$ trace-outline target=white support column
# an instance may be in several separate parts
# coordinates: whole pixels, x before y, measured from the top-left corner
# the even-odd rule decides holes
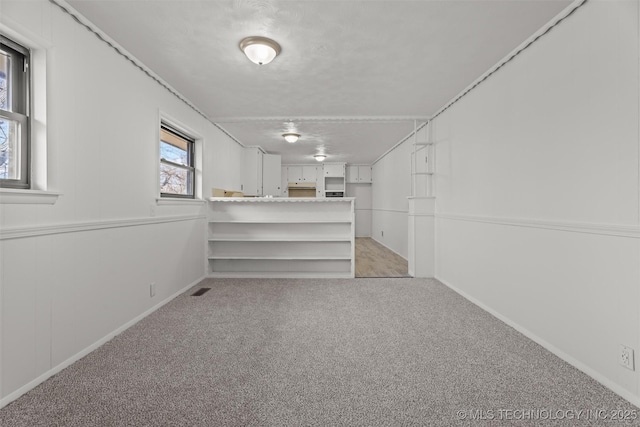
[[[434,277],[434,257],[435,249],[434,242],[435,234],[434,223],[435,197],[408,197],[409,204],[408,217],[408,274],[414,277]]]

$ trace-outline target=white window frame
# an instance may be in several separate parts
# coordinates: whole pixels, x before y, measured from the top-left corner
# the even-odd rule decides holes
[[[21,27],[10,26],[5,23],[0,23],[0,33],[19,44],[29,49],[31,53],[30,82],[30,116],[31,120],[30,139],[30,189],[17,189],[0,187],[0,204],[55,204],[62,193],[49,189],[49,175],[51,171],[48,166],[47,111],[47,51],[52,47],[51,42],[34,33],[28,31]]]
[[[157,188],[156,192],[157,196],[156,200],[157,204],[166,204],[203,203],[202,196],[202,167],[203,137],[197,132],[183,122],[163,112],[159,112],[159,117],[156,129],[156,147],[157,153],[156,184]],[[193,196],[188,196],[166,193],[161,193],[160,186],[160,166],[162,162],[160,151],[161,128],[163,125],[167,126],[188,137],[193,141],[193,149],[192,153],[193,157],[192,165],[194,175]]]
[[[19,167],[20,175],[19,179],[0,178],[0,187],[5,188],[26,189],[30,188],[30,129],[30,103],[31,69],[30,62],[31,54],[30,49],[13,40],[4,34],[0,32],[0,42],[11,57],[10,75],[12,75],[12,84],[7,87],[10,108],[6,110],[0,108],[0,117],[15,122],[19,123],[18,143],[19,153]],[[20,58],[20,64],[16,60]]]

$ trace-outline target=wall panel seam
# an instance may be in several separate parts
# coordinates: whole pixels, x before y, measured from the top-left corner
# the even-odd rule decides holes
[[[67,233],[86,232],[105,229],[131,227],[151,225],[174,222],[192,221],[207,218],[203,215],[183,215],[181,216],[170,216],[150,218],[127,219],[123,219],[104,221],[80,222],[60,224],[55,224],[43,226],[31,226],[6,228],[0,230],[0,241],[14,239],[25,238]]]

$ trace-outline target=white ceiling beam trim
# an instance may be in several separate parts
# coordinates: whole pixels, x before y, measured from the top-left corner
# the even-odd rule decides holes
[[[222,117],[212,119],[217,123],[223,124],[226,123],[239,123],[262,122],[295,122],[318,123],[373,123],[371,122],[382,123],[405,122],[412,121],[425,122],[430,119],[426,116],[296,116],[280,117]]]
[[[428,124],[431,119],[430,119],[425,122],[419,125],[412,131],[398,142],[379,157],[372,163],[372,167],[374,165],[383,158],[403,143],[415,135],[419,131]]]
[[[434,119],[445,111],[492,75],[526,49],[575,12],[579,8],[585,4],[588,0],[574,0],[571,4],[535,33],[506,56],[500,61],[463,90],[435,113],[432,117]]]
[[[114,40],[102,31],[90,21],[63,0],[49,0],[49,2],[55,5],[68,15],[77,23],[95,35],[96,37],[107,45],[158,84],[180,100],[202,117],[213,125],[235,142],[244,148],[244,145],[224,129],[219,126],[185,97],[143,63]]]
[[[522,52],[575,12],[579,8],[585,4],[588,0],[576,0],[535,33],[506,56],[447,103],[441,108],[430,118],[424,123],[398,142],[373,162],[372,165],[374,165],[399,146],[410,138],[421,129],[430,121],[437,117],[462,98]]]

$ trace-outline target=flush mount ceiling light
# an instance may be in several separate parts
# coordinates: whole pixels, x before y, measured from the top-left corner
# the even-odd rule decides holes
[[[280,45],[275,41],[265,37],[255,36],[251,36],[243,39],[240,43],[239,47],[251,61],[259,65],[269,64],[281,51]]]
[[[290,132],[289,132],[282,134],[282,135],[288,143],[295,143],[299,139],[300,135],[301,134]]]
[[[319,162],[321,162],[325,160],[326,159],[326,155],[322,154],[317,154],[313,157]]]

